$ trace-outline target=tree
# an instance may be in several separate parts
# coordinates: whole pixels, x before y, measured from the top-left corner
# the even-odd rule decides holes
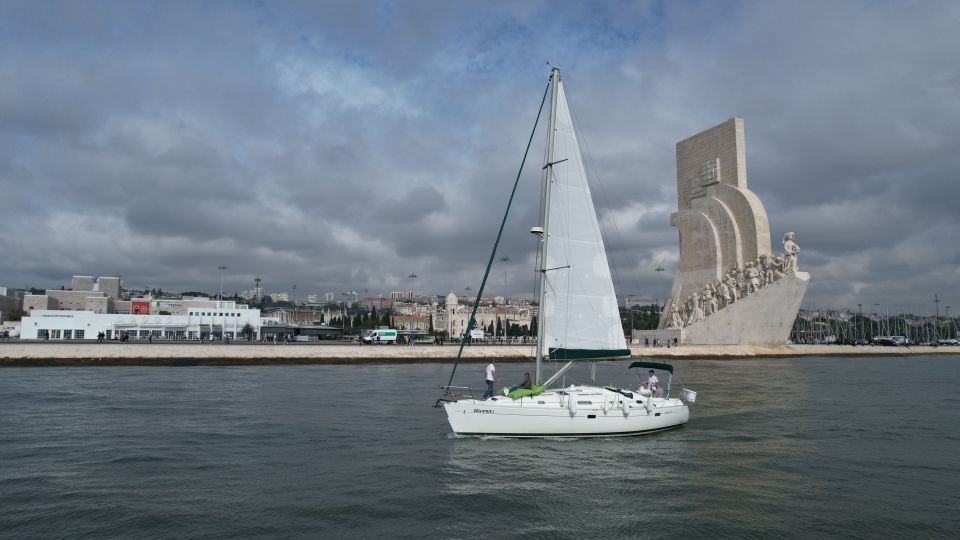
[[[249,323],[247,323],[242,327],[241,333],[246,337],[248,341],[251,341],[254,330],[253,326]]]
[[[6,320],[11,321],[21,321],[23,316],[22,310],[18,309],[14,309],[6,314]]]
[[[536,316],[533,316],[531,322],[530,328],[528,334],[528,335],[532,336],[536,336],[538,333],[538,321]]]
[[[496,321],[495,335],[498,336],[503,335],[503,325],[501,319],[498,314]]]

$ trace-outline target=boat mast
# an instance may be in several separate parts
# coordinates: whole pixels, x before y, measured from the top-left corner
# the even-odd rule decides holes
[[[535,380],[538,385],[541,380],[543,355],[542,351],[544,332],[544,321],[543,316],[545,292],[546,264],[545,258],[547,241],[549,237],[548,224],[552,179],[552,170],[554,163],[554,146],[560,77],[560,72],[558,68],[554,67],[551,72],[551,113],[549,118],[548,129],[547,152],[545,170],[544,201],[542,219],[543,232],[540,239],[539,248],[540,278],[538,282],[538,323],[536,359],[536,373]]]

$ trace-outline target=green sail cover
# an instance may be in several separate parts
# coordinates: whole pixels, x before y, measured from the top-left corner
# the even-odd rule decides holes
[[[541,385],[533,385],[532,389],[518,389],[513,392],[507,393],[508,389],[504,388],[504,392],[508,398],[515,400],[524,397],[530,397],[535,396],[541,394],[545,391],[545,387]]]

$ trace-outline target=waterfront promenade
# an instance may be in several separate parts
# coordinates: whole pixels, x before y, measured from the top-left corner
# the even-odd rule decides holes
[[[361,346],[356,344],[298,343],[287,344],[237,343],[228,344],[187,342],[165,343],[62,343],[9,341],[0,344],[0,367],[29,366],[112,365],[246,365],[269,364],[359,364],[446,363],[455,359],[459,346],[455,345],[436,346],[430,345],[404,346],[397,345]],[[891,356],[934,355],[960,355],[960,347],[905,347],[806,345],[789,345],[779,348],[743,346],[687,346],[655,348],[633,345],[631,349],[634,357],[661,359],[724,359],[747,358]],[[535,350],[533,345],[473,345],[464,348],[462,363],[480,363],[489,361],[522,363],[534,360]]]

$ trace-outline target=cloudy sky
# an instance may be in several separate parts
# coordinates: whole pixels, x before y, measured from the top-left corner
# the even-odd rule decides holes
[[[797,232],[801,268],[813,274],[806,304],[833,308],[882,305],[931,312],[935,293],[960,312],[960,5],[953,1],[704,2],[410,1],[382,2],[46,2],[1,0],[0,20],[0,286],[60,287],[74,274],[122,275],[125,287],[215,291],[219,286],[218,264],[226,264],[226,291],[250,289],[257,275],[271,291],[380,293],[409,288],[415,272],[417,292],[476,291],[553,62],[562,69],[591,171],[620,295],[663,297],[677,262],[677,233],[668,223],[676,207],[675,142],[734,116],[745,117],[750,187],[766,205],[775,244],[787,229]],[[544,137],[539,131],[500,253],[512,261],[495,267],[487,292],[532,296],[534,241],[526,231],[536,223]]]

